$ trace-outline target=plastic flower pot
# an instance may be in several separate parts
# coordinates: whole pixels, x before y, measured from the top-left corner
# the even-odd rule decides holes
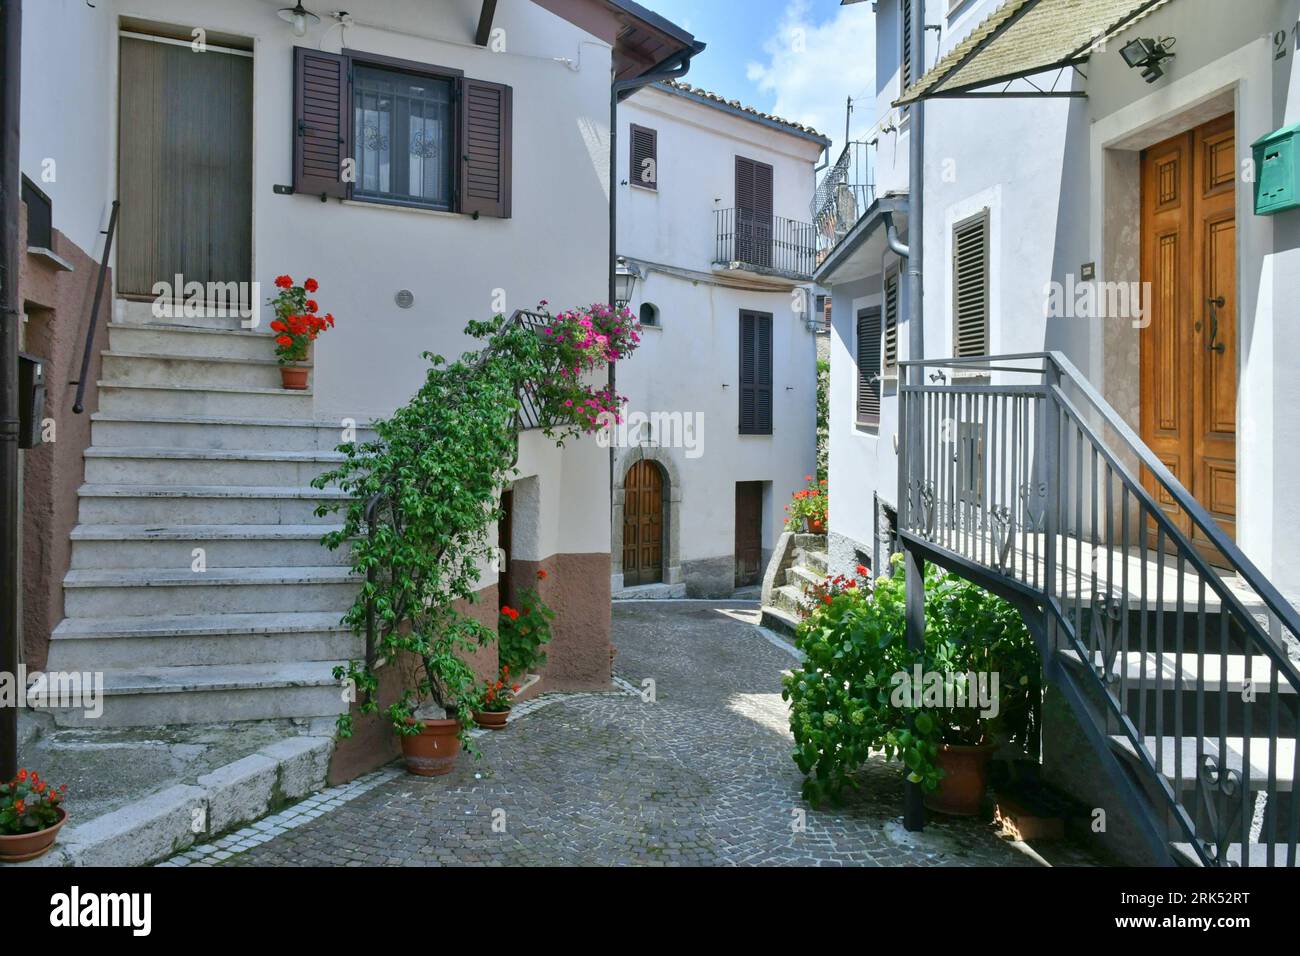
[[[47,828],[29,833],[14,835],[0,835],[0,863],[16,863],[36,859],[49,851],[55,842],[58,832],[67,821],[66,810],[59,808],[59,821]]]
[[[292,390],[305,390],[308,386],[308,368],[304,366],[282,365],[280,369],[283,389]]]
[[[937,790],[927,794],[924,801],[927,808],[943,814],[958,816],[977,816],[981,811],[981,804],[987,785],[988,775],[986,767],[997,745],[990,743],[976,745],[942,744],[935,763],[944,773]]]
[[[460,734],[461,726],[459,720],[423,720],[420,734],[401,736],[401,745],[407,773],[423,776],[438,776],[450,773],[461,750]]]
[[[511,710],[509,708],[503,711],[473,711],[473,718],[476,725],[483,728],[496,730],[505,729]]]

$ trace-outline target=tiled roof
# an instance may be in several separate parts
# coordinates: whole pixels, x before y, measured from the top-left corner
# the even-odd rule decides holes
[[[894,105],[902,105],[920,98],[964,88],[1001,82],[1035,68],[1047,69],[1071,59],[1085,59],[1099,43],[1123,31],[1171,0],[1006,0],[912,85]]]
[[[770,114],[762,112],[733,99],[729,100],[717,94],[689,84],[671,80],[665,80],[654,85],[702,100],[763,121],[785,127],[793,131],[829,142],[829,138],[812,127]]]

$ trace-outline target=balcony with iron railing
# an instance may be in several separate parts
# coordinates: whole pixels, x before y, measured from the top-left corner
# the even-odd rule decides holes
[[[848,142],[836,162],[827,170],[818,186],[810,207],[816,241],[815,262],[820,263],[835,245],[845,237],[876,198],[871,151],[875,149],[873,140]]]
[[[753,275],[802,282],[810,280],[815,264],[816,239],[813,224],[760,213],[751,210],[730,208],[715,210],[715,243],[713,265],[715,271],[741,272]]]

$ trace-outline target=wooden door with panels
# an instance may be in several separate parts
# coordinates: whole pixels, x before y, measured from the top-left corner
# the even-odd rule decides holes
[[[1233,114],[1228,114],[1149,148],[1141,157],[1141,273],[1145,287],[1147,325],[1140,332],[1140,410],[1142,439],[1230,536],[1235,538],[1237,471],[1236,419],[1238,379],[1235,200],[1236,168]],[[1143,481],[1170,518],[1211,558],[1217,557],[1202,533],[1159,487],[1149,473]]]
[[[761,583],[763,569],[762,554],[762,522],[764,482],[747,481],[735,483],[735,586],[740,589]]]
[[[641,460],[632,465],[627,474],[624,487],[623,559],[623,582],[625,587],[663,582],[663,477],[660,467],[651,461]]]

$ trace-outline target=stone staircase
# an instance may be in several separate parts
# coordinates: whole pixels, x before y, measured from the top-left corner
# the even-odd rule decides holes
[[[238,318],[157,319],[148,303],[119,301],[108,330],[98,413],[92,415],[92,444],[85,455],[85,484],[79,489],[79,523],[72,533],[71,567],[64,580],[65,618],[52,635],[48,671],[104,672],[104,716],[91,720],[80,710],[54,710],[58,725],[118,727],[332,716],[345,706],[331,668],[360,652],[359,641],[339,623],[358,591],[345,548],[332,553],[319,544],[319,537],[338,522],[313,514],[319,500],[341,497],[341,493],[310,488],[310,480],[342,458],[333,448],[342,440],[339,424],[314,421],[312,393],[282,390],[268,332],[241,329]]]
[[[762,624],[778,632],[792,637],[811,602],[806,594],[812,587],[824,583],[829,567],[826,536],[801,533],[785,533],[775,550],[765,579],[762,597]]]

